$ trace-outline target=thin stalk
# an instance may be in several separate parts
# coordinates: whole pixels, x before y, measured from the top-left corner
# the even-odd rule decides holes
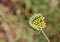
[[[51,41],[49,39],[43,30],[41,28],[41,30],[43,34],[47,40],[49,42]]]

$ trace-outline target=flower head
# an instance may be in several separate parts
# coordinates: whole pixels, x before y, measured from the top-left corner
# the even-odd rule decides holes
[[[46,27],[46,24],[44,20],[46,18],[44,17],[43,16],[40,12],[39,14],[34,14],[29,20],[29,22],[30,26],[37,30],[39,30]]]

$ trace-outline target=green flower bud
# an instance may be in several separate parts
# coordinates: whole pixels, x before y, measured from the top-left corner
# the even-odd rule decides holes
[[[29,20],[29,22],[30,26],[37,30],[38,30],[42,29],[46,27],[46,24],[44,20],[46,18],[44,17],[43,16],[40,12],[39,14],[34,14]]]

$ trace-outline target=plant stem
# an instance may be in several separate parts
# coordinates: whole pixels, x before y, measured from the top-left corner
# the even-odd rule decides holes
[[[41,30],[43,34],[47,40],[49,42],[51,41],[49,39],[43,30],[41,28]]]

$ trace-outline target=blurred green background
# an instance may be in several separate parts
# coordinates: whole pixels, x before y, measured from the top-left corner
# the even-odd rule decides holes
[[[43,34],[41,33],[38,35],[39,32],[31,28],[33,27],[30,27],[28,21],[32,14],[33,15],[35,13],[42,13],[43,16],[47,18],[45,19],[46,21],[46,28],[42,30],[44,30],[44,31],[47,35],[51,42],[60,42],[60,0],[0,0],[0,42],[14,42],[12,41],[17,42],[47,42],[47,41]]]

